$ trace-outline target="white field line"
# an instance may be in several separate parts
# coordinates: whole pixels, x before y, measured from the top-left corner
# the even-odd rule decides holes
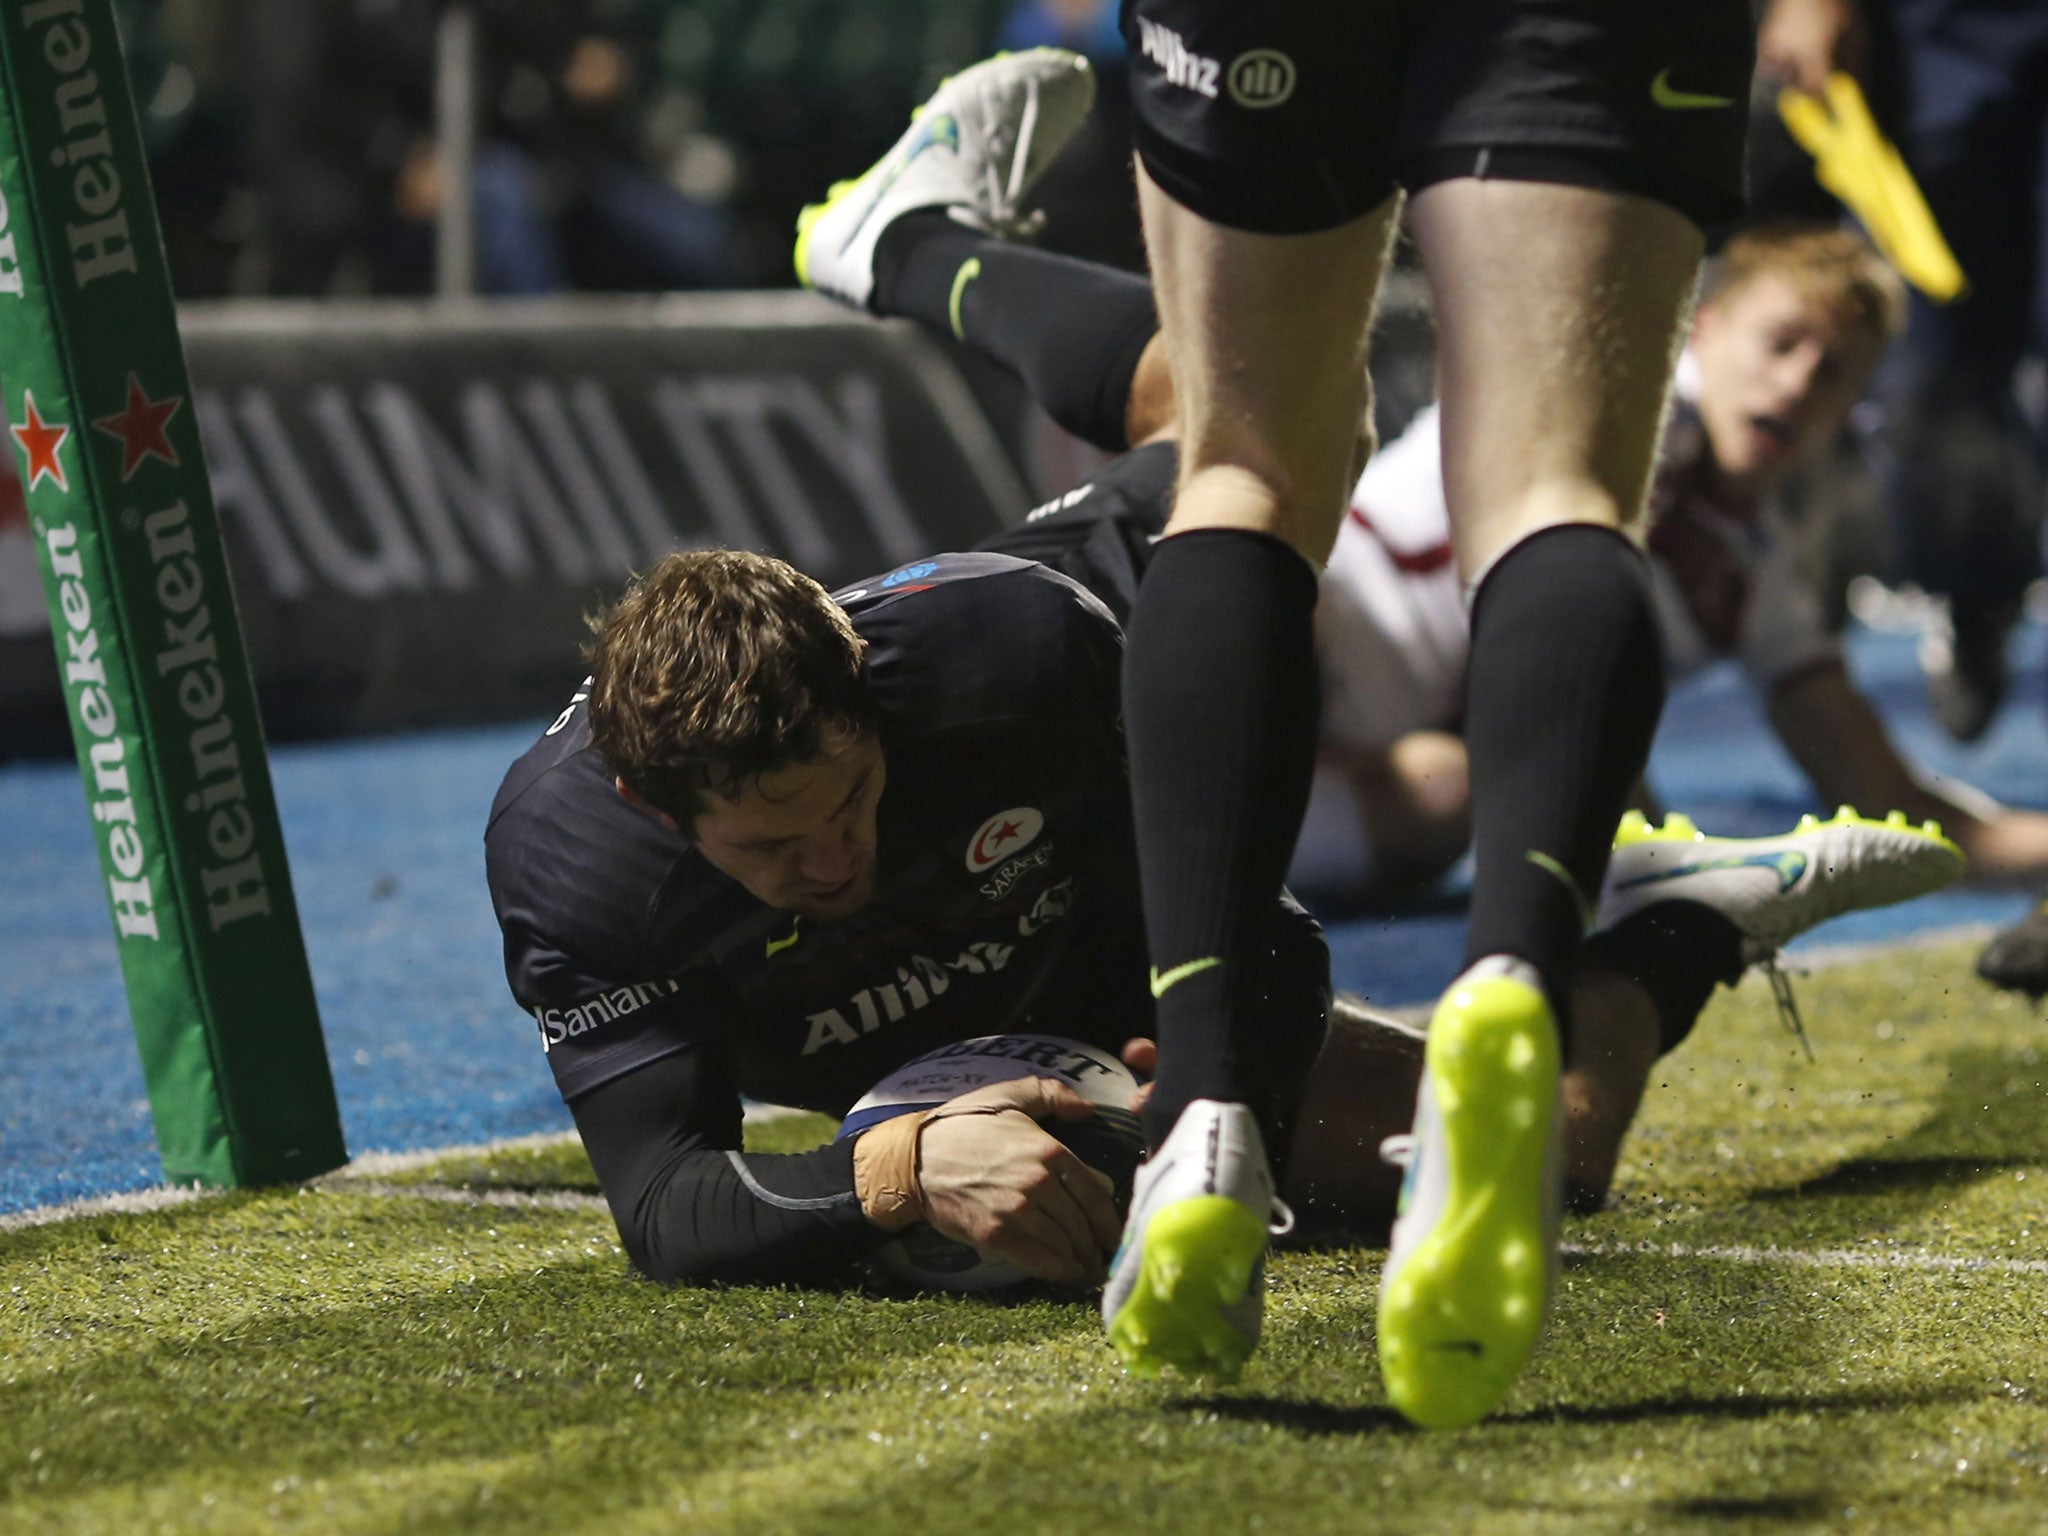
[[[575,1138],[573,1130],[535,1134],[490,1142],[404,1152],[371,1152],[360,1154],[342,1167],[311,1181],[315,1188],[358,1179],[373,1179],[404,1172],[448,1158],[486,1155],[500,1152],[547,1148],[571,1143]]]
[[[193,1203],[216,1196],[220,1192],[195,1186],[160,1186],[140,1191],[93,1198],[56,1206],[39,1207],[13,1213],[0,1214],[0,1232],[19,1230],[70,1220],[81,1220],[106,1215],[124,1215],[148,1213]]]
[[[1848,1249],[1803,1250],[1745,1245],[1700,1246],[1652,1243],[1583,1244],[1567,1242],[1559,1245],[1562,1253],[1571,1257],[1612,1258],[1643,1257],[1693,1259],[1724,1263],[1765,1265],[1776,1264],[1815,1268],[1854,1268],[2048,1275],[2048,1260],[1953,1256],[1918,1252],[1894,1252]]]
[[[306,1189],[337,1189],[365,1193],[420,1194],[422,1198],[436,1198],[425,1191],[442,1190],[444,1186],[380,1187],[374,1182],[449,1158],[564,1145],[575,1140],[575,1131],[560,1131],[488,1142],[406,1152],[372,1152],[359,1155],[341,1168],[307,1183]],[[227,1191],[195,1186],[164,1186],[10,1213],[0,1213],[0,1233],[101,1216],[149,1213],[219,1197]],[[749,1103],[744,1112],[745,1123],[760,1123],[805,1112],[780,1106]],[[538,1203],[550,1197],[523,1197],[517,1192],[490,1192],[511,1197],[503,1201],[481,1197],[473,1192],[449,1189],[447,1193],[483,1203]],[[569,1203],[591,1202],[603,1209],[600,1197],[563,1193]]]
[[[341,1180],[332,1176],[315,1187],[318,1194],[417,1199],[430,1202],[499,1208],[541,1210],[605,1211],[608,1207],[601,1195],[569,1190],[475,1190],[440,1184],[398,1184],[375,1180]]]
[[[317,1185],[360,1179],[371,1179],[411,1170],[450,1158],[487,1155],[512,1150],[542,1149],[575,1143],[577,1132],[567,1130],[499,1140],[480,1144],[461,1145],[404,1152],[372,1152],[359,1155],[344,1166],[313,1182]],[[743,1121],[750,1125],[806,1113],[797,1109],[749,1102],[744,1107]]]
[[[1568,1257],[1683,1259],[1736,1265],[1777,1265],[1818,1269],[1865,1269],[2048,1276],[2048,1260],[1851,1249],[1800,1250],[1773,1246],[1564,1242],[1560,1251]],[[308,1186],[308,1192],[334,1196],[407,1199],[479,1207],[543,1211],[605,1212],[603,1197],[578,1191],[476,1190],[437,1184],[414,1185],[391,1183],[376,1174],[401,1171],[444,1154],[370,1154]],[[0,1216],[0,1232],[99,1215],[144,1213],[188,1204],[216,1196],[219,1192],[190,1187],[170,1187]],[[547,1145],[566,1139],[563,1135],[512,1139],[497,1146]]]
[[[1564,1243],[1560,1251],[1569,1257],[1685,1259],[1743,1265],[1781,1265],[1821,1269],[1886,1269],[1928,1272],[2048,1275],[2048,1260],[1851,1249],[1806,1250],[1738,1244],[1697,1246],[1680,1243]],[[603,1212],[607,1209],[602,1196],[578,1191],[475,1190],[446,1185],[393,1183],[378,1176],[423,1164],[450,1153],[430,1154],[370,1154],[307,1186],[308,1192],[330,1195],[414,1199],[428,1202],[511,1209]],[[215,1198],[220,1192],[190,1186],[161,1188],[0,1216],[0,1232],[95,1216],[147,1213]],[[567,1133],[508,1140],[495,1147],[542,1146],[565,1141]],[[488,1145],[463,1151],[494,1150]]]

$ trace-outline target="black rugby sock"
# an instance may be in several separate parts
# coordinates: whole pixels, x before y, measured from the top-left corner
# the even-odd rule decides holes
[[[1659,1019],[1659,1056],[1670,1053],[1688,1036],[1717,984],[1735,985],[1744,971],[1743,936],[1734,923],[1710,907],[1693,901],[1666,901],[1643,908],[1610,929],[1591,936],[1584,945],[1579,963],[1582,973],[1607,972],[1634,982],[1650,997]]]
[[[1306,802],[1317,728],[1318,694],[1312,620],[1317,591],[1316,573],[1300,555],[1277,537],[1209,528],[1168,538],[1160,544],[1141,586],[1129,629],[1123,686],[1141,877],[1157,1007],[1160,1069],[1146,1114],[1147,1136],[1155,1147],[1194,1098],[1247,1102],[1267,1116],[1272,1103],[1296,1097],[1302,1084],[1272,1085],[1258,1030],[1279,891]]]
[[[1465,962],[1503,953],[1529,961],[1543,977],[1562,1030],[1569,1031],[1561,1001],[1569,996],[1570,972],[1601,885],[1619,818],[1647,757],[1664,696],[1663,650],[1642,556],[1622,535],[1592,524],[1545,528],[1511,548],[1485,576],[1474,605],[1466,723],[1474,815],[1475,874]]]
[[[1018,375],[1051,418],[1079,437],[1112,453],[1126,449],[1126,405],[1139,357],[1158,326],[1150,285],[1144,279],[1115,269],[995,240],[934,211],[900,217],[883,234],[876,250],[873,306],[879,313],[912,319],[957,338]]]

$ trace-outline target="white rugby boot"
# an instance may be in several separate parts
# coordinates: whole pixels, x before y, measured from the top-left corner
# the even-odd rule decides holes
[[[1290,1229],[1293,1216],[1278,1199],[1260,1131],[1250,1110],[1241,1104],[1198,1099],[1189,1104],[1160,1148],[1138,1169],[1129,1217],[1103,1293],[1102,1316],[1111,1342],[1130,1372],[1154,1378],[1169,1366],[1191,1376],[1234,1379],[1258,1342],[1262,1326],[1264,1261],[1269,1233]]]
[[[1391,1402],[1405,1417],[1424,1428],[1454,1428],[1474,1423],[1496,1407],[1516,1380],[1540,1336],[1555,1283],[1562,1179],[1559,1043],[1556,1025],[1534,968],[1512,957],[1490,956],[1476,963],[1451,983],[1429,1025],[1413,1135],[1383,1142],[1383,1155],[1408,1165],[1379,1290],[1377,1333],[1382,1374]]]
[[[1629,811],[1618,830],[1598,909],[1595,930],[1610,928],[1640,910],[1661,901],[1696,901],[1723,915],[1743,933],[1745,963],[1767,960],[1779,947],[1823,921],[1850,911],[1892,904],[1936,891],[1962,876],[1965,856],[1932,820],[1917,826],[1896,810],[1880,822],[1843,807],[1828,821],[1805,815],[1790,833],[1774,837],[1743,839],[1706,837],[1683,815],[1670,815],[1661,827],[1652,827],[1640,812]]]
[[[912,125],[883,158],[860,177],[831,186],[825,199],[800,213],[794,263],[802,284],[856,307],[867,308],[873,293],[875,249],[881,235],[899,216],[921,209],[943,210],[960,223],[991,234],[1009,233],[1018,222],[1024,195],[1085,119],[1095,96],[1095,74],[1085,57],[1058,48],[1038,48],[989,58],[949,78],[913,116]]]

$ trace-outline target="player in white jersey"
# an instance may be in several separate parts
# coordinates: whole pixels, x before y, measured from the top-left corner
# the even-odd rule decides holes
[[[1885,805],[1943,823],[1979,879],[2035,882],[2048,875],[2048,815],[1999,806],[1971,787],[1921,776],[1902,759],[1847,672],[1779,499],[1783,480],[1835,440],[1897,323],[1897,281],[1851,231],[1784,225],[1740,235],[1727,248],[1678,371],[1676,404],[1651,492],[1650,573],[1669,674],[1675,679],[1720,660],[1736,660],[1765,704],[1773,729],[1827,804]],[[1314,797],[1289,880],[1294,889],[1341,903],[1386,895],[1447,868],[1464,850],[1470,823],[1460,725],[1466,637],[1464,598],[1451,563],[1435,407],[1427,409],[1367,467],[1323,578],[1316,629],[1324,677],[1323,735]]]

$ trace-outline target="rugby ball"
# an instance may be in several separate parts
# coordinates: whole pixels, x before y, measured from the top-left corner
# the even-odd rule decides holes
[[[1072,1039],[1040,1034],[1007,1034],[964,1040],[924,1053],[885,1077],[850,1109],[836,1137],[842,1141],[897,1115],[933,1108],[988,1084],[1031,1075],[1065,1083],[1096,1107],[1094,1115],[1082,1120],[1045,1122],[1046,1129],[1086,1163],[1112,1178],[1119,1213],[1128,1208],[1133,1176],[1144,1151],[1143,1134],[1132,1106],[1138,1080],[1113,1054]],[[1029,1278],[1016,1267],[918,1223],[876,1251],[871,1263],[886,1277],[925,1289],[956,1292],[987,1292],[1021,1284]]]

